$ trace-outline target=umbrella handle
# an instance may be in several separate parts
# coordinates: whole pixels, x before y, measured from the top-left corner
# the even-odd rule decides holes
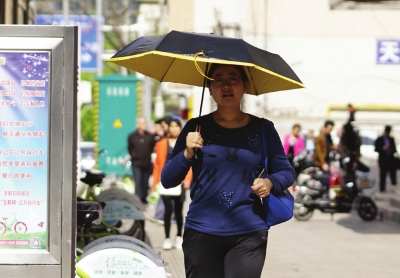
[[[194,154],[195,159],[198,159],[197,154],[197,148],[195,148],[194,150],[193,148]],[[199,125],[198,125],[196,127],[196,132],[199,132],[199,134],[201,130],[201,126]]]
[[[208,77],[204,75],[203,87],[201,101],[199,114],[199,118],[201,117],[202,109],[204,100],[204,96],[206,83],[206,78],[208,78]],[[201,126],[199,125],[198,125],[196,127],[196,132],[199,132],[199,134],[201,130]],[[195,159],[198,159],[196,152],[197,152],[197,149],[194,149],[194,155]],[[205,70],[207,74],[208,70],[209,63],[206,63],[206,68]]]

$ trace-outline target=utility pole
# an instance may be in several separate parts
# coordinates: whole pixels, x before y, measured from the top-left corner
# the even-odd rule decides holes
[[[164,102],[162,96],[164,86],[165,85],[161,84],[159,89],[157,90],[156,95],[154,109],[154,113],[157,118],[160,118],[164,116],[165,112],[165,107]],[[159,36],[161,32],[164,32],[164,28],[165,28],[164,24],[166,12],[166,7],[163,0],[159,0],[160,14],[160,19],[158,27],[158,34]],[[148,87],[149,91],[151,90],[150,86]]]
[[[103,19],[102,12],[102,0],[96,0],[96,4],[97,24],[97,36],[99,45],[101,46],[103,45],[102,40],[103,42],[102,29],[102,17]],[[103,72],[103,59],[102,61],[103,49],[105,47],[100,47],[99,50],[99,52],[97,56],[97,76],[102,76]]]
[[[129,28],[130,24],[129,9],[129,0],[124,0],[124,7],[126,7],[126,10],[124,16],[124,25],[127,26],[126,30],[123,31],[123,39],[124,45],[127,45],[129,42],[129,32],[130,34]],[[127,68],[123,67],[120,67],[122,76],[123,75],[128,75],[128,71]]]
[[[63,13],[64,21],[64,25],[69,25],[69,0],[63,0]]]

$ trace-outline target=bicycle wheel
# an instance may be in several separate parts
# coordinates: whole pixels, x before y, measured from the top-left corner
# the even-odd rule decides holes
[[[83,228],[82,233],[82,234],[87,236],[82,237],[84,243],[84,247],[85,246],[98,238],[102,236],[96,236],[97,234],[104,233],[110,233],[112,234],[112,232],[110,232],[110,230],[105,227],[100,225],[96,225],[96,226],[89,228]],[[93,236],[90,236],[91,235]]]
[[[114,228],[119,231],[117,232],[122,235],[126,235],[134,237],[141,240],[144,240],[145,236],[145,232],[143,226],[140,222],[139,220],[128,219],[119,220],[116,226],[118,226]]]
[[[27,227],[25,223],[23,222],[17,222],[14,227],[14,229],[15,233],[19,234],[23,234],[27,232]]]
[[[5,224],[6,223],[0,222],[0,234],[4,234],[7,230],[7,228]]]

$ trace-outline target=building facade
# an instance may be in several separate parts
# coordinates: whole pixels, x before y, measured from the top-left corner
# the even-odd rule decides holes
[[[338,127],[347,120],[347,112],[337,111],[333,107],[345,107],[349,102],[360,109],[355,116],[362,129],[376,135],[381,133],[384,124],[398,125],[400,121],[400,113],[395,111],[400,105],[400,77],[400,3],[375,3],[375,5],[340,1],[318,0],[252,0],[236,1],[222,0],[214,2],[197,0],[169,0],[169,27],[176,30],[200,32],[214,32],[218,25],[232,26],[236,24],[240,26],[239,37],[258,47],[280,55],[288,62],[306,86],[306,89],[278,92],[256,97],[250,96],[246,98],[244,106],[246,111],[256,111],[257,115],[269,118],[279,123],[278,130],[282,134],[289,131],[293,123],[302,120],[304,129],[319,129],[327,117],[335,119]],[[201,89],[195,87],[193,91],[194,99],[194,109],[196,109]],[[237,34],[227,27],[223,35],[233,36]],[[210,103],[209,111],[213,110],[212,100],[206,100]]]
[[[0,0],[0,24],[32,24],[34,21],[32,10],[30,4],[30,0]]]

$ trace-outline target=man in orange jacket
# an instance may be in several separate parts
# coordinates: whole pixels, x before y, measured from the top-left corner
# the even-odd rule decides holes
[[[330,172],[329,167],[330,161],[329,154],[332,149],[335,149],[332,139],[330,135],[334,126],[334,121],[328,120],[324,122],[324,126],[321,130],[317,138],[316,136],[315,143],[314,156],[316,166],[321,167],[324,173],[329,174]],[[329,179],[325,179],[323,183],[327,188],[325,194],[329,199]]]
[[[330,120],[326,120],[324,126],[321,130],[319,135],[315,140],[315,146],[314,153],[315,165],[321,167],[324,172],[325,172],[329,171],[329,152],[333,149],[335,149],[331,136],[331,132],[334,126],[334,122]]]

